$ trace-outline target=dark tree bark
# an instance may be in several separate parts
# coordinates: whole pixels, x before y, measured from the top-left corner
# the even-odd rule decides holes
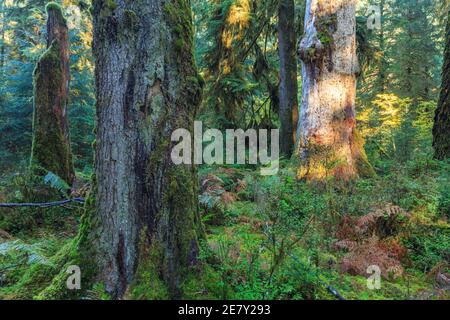
[[[387,90],[387,70],[388,66],[386,54],[386,39],[384,23],[385,7],[386,5],[385,0],[381,0],[379,5],[380,7],[380,14],[381,24],[378,36],[379,50],[380,55],[378,69],[379,67],[377,82],[377,87],[382,94]]]
[[[31,165],[34,172],[41,173],[42,169],[53,172],[71,184],[75,178],[70,145],[70,140],[67,110],[69,91],[70,72],[69,61],[69,49],[68,28],[60,7],[56,4],[50,3],[47,7],[48,18],[47,23],[47,49],[38,62],[34,74],[34,106],[33,129],[33,141],[31,157]]]
[[[372,175],[373,171],[367,160],[362,139],[358,137],[356,129],[355,104],[356,90],[356,75],[359,71],[359,67],[356,52],[356,0],[307,0],[305,27],[305,36],[299,44],[299,53],[302,63],[303,92],[300,113],[296,154],[303,160],[298,172],[299,178],[314,179],[320,179],[330,176],[346,180],[363,175]]]
[[[6,21],[4,4],[3,0],[0,6],[0,10],[1,22],[0,20],[1,26],[1,37],[0,58],[0,75],[3,79],[4,72],[5,58],[5,39]]]
[[[298,101],[297,92],[298,88],[297,77],[296,37],[295,26],[295,6],[293,0],[281,0],[279,4],[278,13],[278,34],[279,46],[280,68],[279,105],[279,116],[281,124],[280,141],[280,149],[283,155],[290,157],[294,149],[296,134],[296,129],[298,121]]]
[[[435,157],[438,159],[446,159],[450,157],[450,12],[448,13],[449,18],[447,24],[446,41],[446,45],[444,53],[444,62],[442,74],[442,83],[440,96],[435,116],[435,121],[433,131],[433,144],[435,151]]]
[[[144,266],[154,265],[155,277],[161,277],[173,298],[181,297],[181,282],[189,267],[196,263],[200,225],[198,216],[195,168],[190,166],[175,166],[171,160],[171,133],[178,128],[193,130],[193,120],[201,98],[202,81],[197,72],[193,54],[193,28],[189,0],[145,0],[139,1],[117,0],[113,1],[97,0],[93,4],[94,28],[94,54],[96,61],[97,110],[96,171],[97,190],[96,195],[96,217],[98,221],[97,260],[100,272],[99,278],[105,285],[106,290],[114,299],[123,296],[138,271]]]

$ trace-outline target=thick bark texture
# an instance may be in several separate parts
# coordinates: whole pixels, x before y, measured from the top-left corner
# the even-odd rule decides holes
[[[34,72],[34,107],[33,130],[33,142],[31,158],[31,166],[34,171],[40,173],[42,169],[46,171],[52,171],[71,184],[75,178],[71,152],[67,110],[69,91],[70,72],[69,59],[69,49],[68,28],[60,7],[55,4],[48,4],[47,9],[48,16],[47,25],[47,49],[38,62]]]
[[[171,135],[175,129],[182,128],[193,130],[193,120],[201,98],[202,81],[197,72],[193,54],[193,28],[189,0],[144,0],[140,1],[118,0],[96,0],[93,4],[94,28],[94,53],[96,61],[97,112],[96,169],[97,190],[96,195],[96,233],[97,260],[100,272],[99,280],[105,283],[106,291],[114,298],[122,297],[142,266],[152,266],[154,277],[163,279],[172,298],[180,298],[182,277],[190,266],[196,263],[199,227],[195,168],[188,166],[174,166],[170,157],[172,144]]]
[[[299,45],[299,53],[302,63],[303,92],[299,120],[296,153],[303,160],[298,173],[299,178],[316,179],[332,176],[342,179],[349,179],[359,176],[373,173],[363,149],[363,144],[356,131],[355,109],[356,87],[356,75],[359,71],[359,67],[356,52],[356,21],[355,14],[356,0],[307,0],[305,23],[305,35]]]
[[[446,37],[446,45],[444,55],[444,62],[442,74],[442,86],[438,106],[436,111],[434,128],[433,129],[433,144],[435,151],[435,155],[437,159],[445,159],[450,157],[450,11],[449,14]]]
[[[296,37],[295,28],[295,6],[293,0],[281,0],[278,9],[278,32],[279,46],[280,68],[279,105],[279,115],[281,126],[280,148],[283,155],[290,157],[294,149],[296,134],[296,129],[298,121],[298,100],[297,93],[298,89],[297,76]]]

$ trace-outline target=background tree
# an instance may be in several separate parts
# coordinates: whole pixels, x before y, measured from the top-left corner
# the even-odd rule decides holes
[[[296,136],[296,127],[298,123],[298,101],[297,66],[296,49],[295,6],[293,0],[280,0],[278,10],[278,40],[280,63],[279,107],[279,111],[280,127],[281,131],[280,136],[280,149],[283,154],[289,157],[293,152]]]
[[[438,80],[439,69],[435,68],[439,53],[437,48],[435,39],[437,35],[434,20],[436,18],[429,14],[433,11],[434,1],[430,0],[396,0],[392,7],[392,11],[395,24],[400,32],[396,35],[394,44],[391,48],[392,52],[390,56],[395,55],[395,58],[390,66],[392,83],[396,93],[403,97],[412,97],[417,101],[418,99],[427,100],[436,95],[436,89],[439,85]]]
[[[299,52],[302,63],[303,92],[299,123],[297,145],[297,154],[304,161],[298,173],[299,177],[318,179],[330,176],[347,179],[363,175],[371,174],[372,170],[367,160],[361,139],[357,136],[356,127],[355,109],[356,87],[356,74],[360,71],[356,54],[356,0],[343,0],[330,2],[323,0],[312,0],[307,3],[305,22],[305,36],[299,44]]]
[[[440,96],[437,109],[436,111],[435,120],[433,131],[433,143],[436,158],[441,159],[445,159],[450,157],[450,80],[450,10],[449,13],[447,22],[446,45],[444,55],[444,62],[442,74],[442,84]]]
[[[208,1],[201,3],[197,0],[196,8],[201,7],[197,21],[198,38],[197,49],[201,70],[205,74],[207,98],[204,104],[205,112],[211,110],[208,119],[213,126],[222,128],[239,127],[243,128],[252,127],[261,127],[270,128],[275,126],[276,116],[278,112],[278,60],[276,24],[274,18],[277,11],[278,1],[272,0],[216,0]]]
[[[49,3],[46,8],[48,16],[47,23],[47,50],[41,57],[34,72],[34,106],[33,141],[31,159],[32,169],[38,172],[43,169],[55,173],[71,184],[75,177],[70,145],[70,137],[67,110],[69,94],[70,71],[68,28],[60,6],[55,3]]]
[[[368,5],[375,4],[381,8],[381,24],[379,29],[375,28],[367,30],[366,22],[359,24],[357,30],[359,34],[364,31],[366,35],[366,47],[370,49],[368,57],[370,58],[359,79],[357,107],[358,126],[366,142],[365,148],[373,165],[377,167],[382,160],[389,159],[404,162],[418,155],[418,150],[428,153],[431,148],[431,137],[430,125],[432,125],[439,84],[439,75],[442,58],[440,54],[444,38],[443,31],[445,27],[441,14],[448,11],[442,9],[441,2],[424,1],[380,0],[375,3],[371,1],[360,1],[359,16],[365,16]],[[358,56],[362,48],[358,45]]]

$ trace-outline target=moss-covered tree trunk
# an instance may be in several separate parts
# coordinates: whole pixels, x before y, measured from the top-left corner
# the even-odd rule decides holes
[[[33,143],[31,155],[31,169],[38,173],[42,170],[54,172],[70,184],[72,183],[75,177],[70,146],[69,128],[67,110],[70,77],[69,68],[69,38],[67,25],[60,8],[57,4],[51,3],[47,5],[47,49],[38,61],[34,74],[34,105],[33,128]]]
[[[197,205],[195,168],[188,166],[175,166],[171,160],[171,133],[178,128],[193,130],[193,120],[201,98],[201,79],[197,72],[193,54],[193,28],[189,0],[145,0],[139,1],[117,0],[96,0],[93,4],[94,28],[94,54],[96,61],[97,112],[96,169],[97,190],[96,195],[96,214],[98,222],[97,257],[100,273],[98,278],[105,284],[106,291],[114,298],[123,296],[135,276],[136,271],[149,272],[154,271],[153,277],[160,277],[166,284],[171,297],[176,298],[181,297],[181,281],[188,268],[197,262],[199,223]]]
[[[290,157],[293,153],[296,136],[296,128],[298,120],[298,101],[297,92],[298,88],[297,77],[296,38],[295,27],[295,6],[293,0],[281,0],[279,4],[278,13],[278,32],[279,46],[280,68],[279,105],[279,116],[281,124],[280,145],[280,149],[283,155]]]
[[[38,62],[34,72],[34,107],[33,130],[33,141],[31,157],[32,170],[40,174],[41,170],[50,171],[58,175],[70,184],[73,182],[75,176],[71,152],[67,110],[69,91],[70,72],[69,59],[69,47],[68,28],[61,9],[57,4],[49,3],[47,7],[48,18],[47,23],[47,49]]]
[[[363,149],[363,144],[356,131],[355,105],[356,89],[356,74],[360,71],[356,54],[356,21],[355,14],[356,0],[307,0],[305,23],[305,35],[299,45],[299,53],[302,63],[303,92],[300,112],[296,153],[303,160],[298,172],[299,178],[316,179],[332,176],[342,179],[349,179],[362,175],[373,173]]]
[[[436,158],[441,159],[445,159],[450,157],[450,11],[449,14],[449,18],[447,24],[446,41],[446,45],[444,53],[444,62],[442,74],[442,86],[438,105],[435,116],[435,121],[433,131],[433,143]]]

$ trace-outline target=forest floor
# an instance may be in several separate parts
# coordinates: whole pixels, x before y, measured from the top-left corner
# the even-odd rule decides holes
[[[449,164],[428,159],[401,164],[390,163],[373,178],[344,183],[331,180],[319,183],[298,182],[292,169],[286,164],[278,176],[262,177],[256,169],[237,167],[218,168],[204,167],[199,170],[199,203],[207,238],[201,245],[200,262],[183,284],[185,297],[191,299],[336,299],[336,292],[346,299],[450,299],[450,196]],[[82,208],[72,206],[54,209],[0,209],[0,299],[14,299],[20,287],[20,279],[33,264],[51,264],[51,257],[75,236]],[[129,296],[138,299],[165,299],[165,290],[149,290],[144,284],[135,289]],[[1,201],[19,198],[24,186],[16,182],[17,191],[12,192],[11,184],[3,184],[0,188]],[[94,289],[90,298],[108,298]]]

